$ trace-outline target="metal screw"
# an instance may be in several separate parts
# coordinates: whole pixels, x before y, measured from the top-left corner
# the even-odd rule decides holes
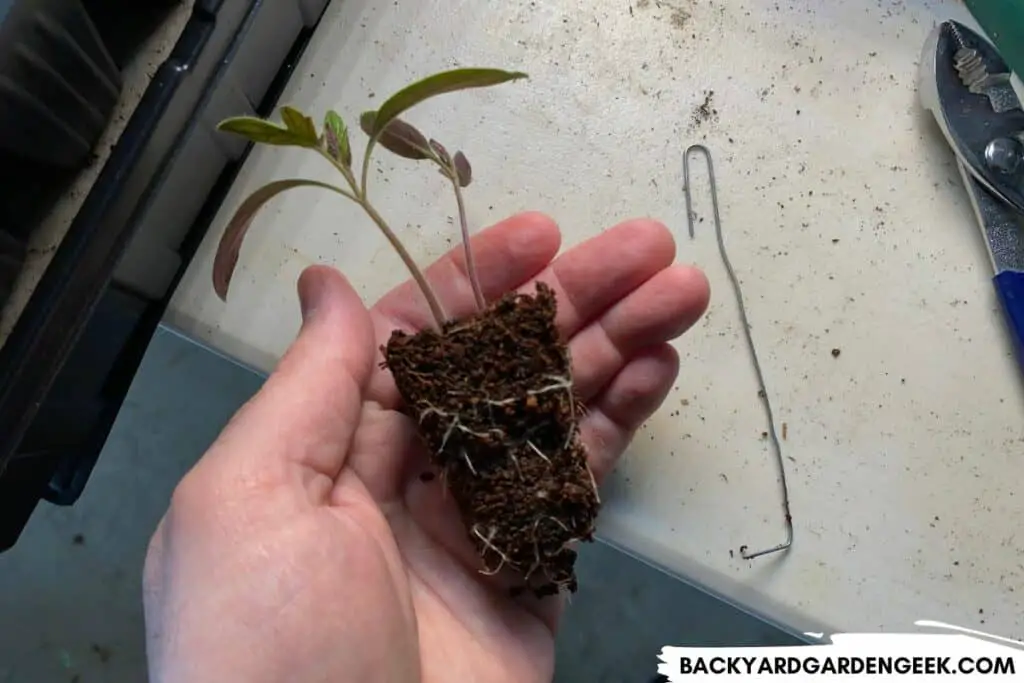
[[[984,155],[986,163],[989,168],[1003,174],[1012,175],[1018,172],[1024,165],[1024,142],[1014,138],[1002,137],[994,139],[987,144]]]

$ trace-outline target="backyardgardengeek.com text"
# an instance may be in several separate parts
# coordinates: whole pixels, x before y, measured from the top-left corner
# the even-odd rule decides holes
[[[679,673],[686,675],[753,675],[757,674],[784,675],[944,675],[983,675],[1016,676],[1014,657],[954,657],[932,656],[894,657],[885,656],[785,657],[732,656],[726,657],[684,657],[680,661]]]

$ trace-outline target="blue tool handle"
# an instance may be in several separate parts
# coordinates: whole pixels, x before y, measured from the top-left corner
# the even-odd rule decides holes
[[[1018,360],[1024,367],[1024,271],[1015,271],[1010,270],[1001,272],[994,277],[994,284],[1003,308]]]

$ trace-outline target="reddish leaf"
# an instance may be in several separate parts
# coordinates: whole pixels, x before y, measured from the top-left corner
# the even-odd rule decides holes
[[[458,181],[461,187],[466,187],[471,183],[472,177],[472,170],[469,162],[463,152],[459,151],[455,155],[453,161],[457,176]]]
[[[325,183],[300,179],[287,179],[272,182],[256,190],[243,201],[225,229],[215,254],[212,277],[214,290],[220,299],[226,301],[229,285],[234,272],[245,235],[256,214],[265,203],[279,194],[292,188],[305,186],[321,188],[339,192],[337,188]]]
[[[416,128],[410,124],[400,119],[394,119],[386,127],[383,132],[378,135],[377,142],[393,153],[401,157],[414,160],[430,159],[430,145],[426,137]],[[360,118],[360,125],[364,132],[372,137],[375,126],[376,112],[369,111],[363,113]]]

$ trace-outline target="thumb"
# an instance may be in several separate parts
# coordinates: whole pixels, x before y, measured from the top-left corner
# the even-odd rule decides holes
[[[244,459],[253,465],[279,471],[282,462],[310,469],[333,479],[340,473],[361,414],[363,391],[369,380],[375,356],[374,332],[368,312],[358,294],[336,269],[323,266],[311,266],[304,271],[297,282],[303,321],[299,334],[259,392],[234,418],[214,448]]]

